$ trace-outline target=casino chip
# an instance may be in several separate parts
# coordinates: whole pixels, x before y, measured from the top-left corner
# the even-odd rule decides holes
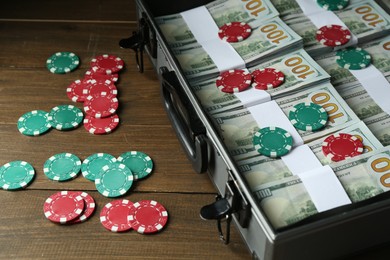
[[[78,67],[79,63],[79,58],[74,53],[70,52],[57,52],[47,59],[46,64],[46,65],[50,72],[57,74],[61,74],[68,73],[74,70]]]
[[[54,222],[63,224],[68,223],[73,220],[80,216],[84,210],[85,203],[82,197],[76,193],[66,191],[62,191],[52,195],[48,198],[46,200],[43,208],[45,217],[51,221]]]
[[[72,105],[60,105],[51,109],[49,113],[48,120],[51,126],[57,129],[58,130],[68,130],[73,129],[78,127],[83,120],[83,115],[82,111],[78,108]]]
[[[86,84],[87,87],[83,90],[83,93],[86,97],[96,95],[94,94],[99,94],[103,93],[106,95],[110,94],[113,96],[117,96],[118,91],[117,90],[116,86],[109,80],[97,80],[91,79],[93,80],[88,80]]]
[[[273,68],[265,68],[263,69],[258,69],[252,72],[253,82],[252,86],[258,89],[263,90],[267,90],[275,88],[279,86],[284,82],[285,78],[284,74],[280,71]]]
[[[29,185],[32,181],[35,175],[35,171],[32,165],[24,161],[13,161],[3,165],[0,169],[0,186],[5,190],[15,190],[24,188]]]
[[[317,0],[318,5],[325,9],[325,10],[334,11],[340,10],[343,9],[348,6],[349,2],[349,0]]]
[[[114,95],[101,93],[97,94],[90,96],[89,95],[84,103],[84,111],[89,115],[96,118],[101,118],[108,117],[114,114],[118,108],[119,104],[118,100]]]
[[[315,131],[320,129],[324,127],[328,120],[328,115],[324,108],[317,104],[310,102],[300,103],[296,105],[290,110],[288,115],[289,119],[295,128],[305,131]]]
[[[135,180],[144,178],[151,174],[153,167],[153,162],[151,158],[146,154],[142,152],[134,151],[129,151],[131,152],[126,152],[122,154],[118,157],[118,161],[124,164],[130,169],[134,176]]]
[[[51,129],[51,125],[48,121],[48,113],[44,111],[40,110],[33,110],[35,111],[28,112],[23,115],[19,118],[17,126],[19,131],[24,135],[29,136],[37,136],[47,132],[47,131]]]
[[[218,34],[219,38],[223,40],[223,41],[232,42],[237,42],[242,41],[250,36],[252,31],[251,27],[247,24],[243,22],[230,22],[232,23],[227,23],[219,28]]]
[[[99,134],[107,134],[112,132],[119,124],[119,116],[116,114],[114,114],[110,116],[105,118],[97,118],[87,115],[84,119],[84,127],[89,133],[98,135]]]
[[[47,160],[44,164],[43,170],[45,175],[50,179],[56,181],[66,181],[71,179],[76,178],[80,171],[81,167],[81,163],[80,159],[76,156],[70,153],[60,153],[55,155],[54,155]]]
[[[92,59],[90,65],[92,69],[95,73],[104,74],[108,74],[108,75],[117,73],[118,72],[123,69],[124,65],[124,61],[120,58],[116,56],[112,55],[105,54],[96,57]]]
[[[352,157],[359,155],[363,153],[363,144],[361,140],[356,137],[352,135],[343,133],[335,134],[329,136],[323,141],[322,146],[322,150],[324,155],[333,162],[337,162]]]
[[[84,93],[86,90],[88,86],[87,84],[86,86],[86,80],[76,80],[70,84],[66,90],[67,92],[67,96],[74,102],[84,102],[86,98],[86,96]]]
[[[80,216],[75,218],[75,219],[70,222],[72,224],[80,223],[84,222],[92,216],[95,210],[96,205],[94,200],[92,196],[85,192],[74,192],[72,193],[76,196],[81,196],[84,201],[85,206],[83,211]]]
[[[218,89],[226,93],[230,93],[239,92],[246,90],[250,85],[252,81],[252,76],[249,72],[248,70],[234,69],[236,70],[229,70],[224,72],[220,74],[216,81],[216,85]]]
[[[282,156],[288,153],[292,149],[293,139],[290,133],[283,129],[278,127],[266,127],[259,129],[255,134],[253,138],[253,144],[255,148],[260,154],[274,158]]]
[[[115,200],[110,202],[106,204],[101,211],[100,216],[100,221],[104,228],[113,232],[122,232],[130,230],[132,227],[128,220],[128,217],[130,209],[134,203],[128,200],[124,199],[122,200]]]
[[[115,157],[109,154],[105,153],[97,153],[91,155],[84,160],[81,166],[81,171],[83,176],[87,179],[91,181],[95,181],[96,175],[102,170],[104,166],[113,164],[117,161]]]
[[[167,223],[168,219],[168,213],[164,206],[157,202],[152,200],[143,200],[138,202],[134,203],[130,210],[128,217],[128,221],[129,221],[133,229],[142,234],[146,234],[155,233],[161,231]]]
[[[360,48],[352,47],[350,47],[345,49],[337,51],[336,54],[336,61],[340,67],[351,70],[357,70],[365,68],[370,65],[371,61],[371,57],[369,53],[366,51]]]
[[[351,33],[348,29],[348,28],[340,26],[341,25],[327,25],[320,28],[319,29],[316,33],[316,39],[321,43],[326,46],[334,47],[346,44],[351,38]]]
[[[108,74],[110,75],[104,74],[100,74],[95,72],[91,69],[90,68],[85,74],[84,78],[86,79],[101,80],[105,81],[106,80],[110,80],[112,82],[116,82],[120,79],[119,78],[118,74]]]
[[[97,189],[103,196],[108,197],[118,197],[123,195],[130,190],[131,186],[132,186],[134,177],[130,169],[123,164],[117,163],[113,163],[115,164],[105,165],[100,172],[96,174],[95,179],[95,185]]]

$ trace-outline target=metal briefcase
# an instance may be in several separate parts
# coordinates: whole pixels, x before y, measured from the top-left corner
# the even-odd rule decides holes
[[[173,1],[136,0],[136,5],[139,24],[139,28],[130,38],[121,40],[120,45],[125,48],[133,48],[136,52],[136,57],[141,73],[143,69],[142,51],[146,52],[152,62],[161,83],[161,93],[164,105],[178,137],[196,172],[207,172],[220,195],[217,201],[208,206],[211,212],[205,208],[205,213],[211,219],[216,219],[220,225],[222,219],[232,220],[248,247],[254,259],[268,260],[273,259],[287,260],[322,259],[331,259],[350,255],[357,252],[389,241],[390,237],[388,233],[387,224],[390,217],[390,200],[387,193],[375,197],[352,205],[342,206],[316,215],[280,231],[275,231],[256,203],[249,189],[226,150],[221,139],[212,125],[210,120],[191,90],[179,66],[154,20],[154,17],[185,11],[208,3],[211,0]],[[221,237],[228,241],[228,230],[224,231],[219,224]]]

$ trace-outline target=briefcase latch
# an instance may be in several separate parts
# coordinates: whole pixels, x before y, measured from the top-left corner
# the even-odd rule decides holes
[[[139,20],[138,26],[138,30],[133,32],[131,36],[127,38],[119,40],[119,46],[122,48],[130,49],[134,50],[135,54],[136,61],[139,72],[143,73],[144,69],[144,63],[143,58],[144,48],[152,58],[157,58],[157,45],[156,34],[152,27],[146,14],[142,12],[142,16]]]
[[[220,239],[227,245],[230,241],[230,228],[233,215],[242,228],[246,228],[248,225],[250,217],[250,207],[249,205],[237,187],[237,185],[233,179],[227,182],[226,189],[227,187],[225,197],[218,195],[216,197],[216,201],[213,203],[205,206],[201,208],[200,213],[201,218],[205,220],[217,220],[217,227]],[[223,233],[222,222],[226,222],[226,231]]]

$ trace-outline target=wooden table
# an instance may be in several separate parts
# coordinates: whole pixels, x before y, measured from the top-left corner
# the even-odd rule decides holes
[[[103,1],[82,0],[54,1],[50,0],[32,1],[13,0],[1,4],[0,12],[0,165],[16,160],[23,160],[32,164],[36,172],[36,179],[27,189],[18,191],[0,191],[0,259],[143,259],[147,258],[164,259],[248,259],[251,255],[233,227],[230,244],[226,246],[219,241],[215,222],[202,221],[199,216],[199,211],[202,206],[213,202],[216,190],[207,176],[194,173],[175,135],[162,105],[156,74],[147,58],[143,75],[137,71],[133,51],[119,49],[118,41],[129,36],[137,27],[134,2],[121,0]],[[135,183],[135,187],[124,198],[134,201],[152,198],[164,204],[169,213],[169,223],[164,231],[155,235],[142,235],[132,231],[124,233],[109,232],[100,224],[99,215],[103,206],[112,200],[97,193],[94,183],[80,176],[71,181],[57,182],[47,179],[43,172],[43,164],[51,156],[58,153],[67,152],[75,154],[82,160],[94,153],[103,152],[118,156],[122,153],[131,150],[143,151],[151,156],[155,166],[152,175],[146,179]],[[39,109],[48,111],[56,105],[69,104],[82,108],[82,103],[73,103],[66,95],[66,87],[75,80],[82,78],[89,67],[89,62],[94,56],[106,53],[116,55],[124,59],[127,68],[121,72],[118,86],[120,106],[118,113],[121,121],[117,130],[110,134],[98,136],[88,133],[83,126],[71,131],[59,131],[54,129],[42,136],[30,137],[20,134],[16,126],[18,118],[26,112]],[[51,194],[63,190],[79,190],[88,192],[96,199],[97,208],[93,217],[84,223],[75,225],[57,225],[47,220],[43,213],[43,203]],[[48,71],[45,64],[47,58],[57,51],[73,51],[81,58],[81,65],[76,71],[63,75],[53,74]],[[379,256],[377,250],[355,259],[369,259],[373,256]]]

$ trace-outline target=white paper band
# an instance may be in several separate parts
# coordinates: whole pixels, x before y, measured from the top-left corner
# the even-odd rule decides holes
[[[372,64],[366,68],[359,70],[349,70],[353,76],[355,76],[370,96],[381,109],[388,114],[390,114],[390,103],[389,99],[390,95],[390,83],[386,79],[382,73]]]
[[[281,157],[282,160],[292,173],[293,175],[297,175],[299,174],[322,166],[321,162],[318,159],[314,154],[312,150],[306,145],[301,145],[297,147],[295,147],[286,155]]]
[[[180,13],[194,36],[211,58],[220,71],[224,71],[235,68],[245,68],[245,62],[230,44],[222,40],[218,37],[218,33],[219,29],[209,12],[205,6],[202,6]]]
[[[296,1],[306,16],[320,12],[327,11],[321,7],[317,4],[316,0],[296,0]]]
[[[271,97],[270,95],[267,91],[263,90],[256,89],[253,87],[241,92],[235,93],[234,94],[241,102],[243,106],[248,107],[263,103],[270,101],[271,101]]]
[[[318,211],[320,212],[339,206],[351,203],[349,198],[332,169],[328,166],[323,166],[310,148],[306,144],[293,148],[291,152],[281,158],[293,175],[299,176],[310,196]]]
[[[282,157],[283,161],[293,174],[300,177],[313,202],[319,212],[323,211],[343,205],[351,203],[349,198],[332,169],[328,166],[323,166],[311,150],[307,145],[303,145],[303,141],[299,134],[275,101],[270,101],[254,106],[248,107],[248,109],[260,127],[273,126],[281,127],[290,133],[293,138],[293,148],[290,153]]]
[[[340,182],[330,166],[324,166],[317,168],[298,174],[310,196],[314,204],[319,212],[325,211],[333,208],[351,203],[349,198]]]
[[[331,11],[327,11],[321,7],[317,4],[316,0],[296,0],[300,7],[304,13],[311,21],[317,28],[320,28],[327,25],[339,25],[348,28],[340,18]],[[348,43],[338,47],[333,48],[336,50],[338,49],[357,45],[358,39],[351,31],[351,38]]]
[[[295,147],[303,144],[303,141],[301,137],[289,120],[283,112],[275,101],[271,101],[254,106],[252,106],[247,108],[251,113],[253,117],[256,121],[260,127],[276,126],[284,129],[289,132],[292,136],[293,140],[293,146]]]

